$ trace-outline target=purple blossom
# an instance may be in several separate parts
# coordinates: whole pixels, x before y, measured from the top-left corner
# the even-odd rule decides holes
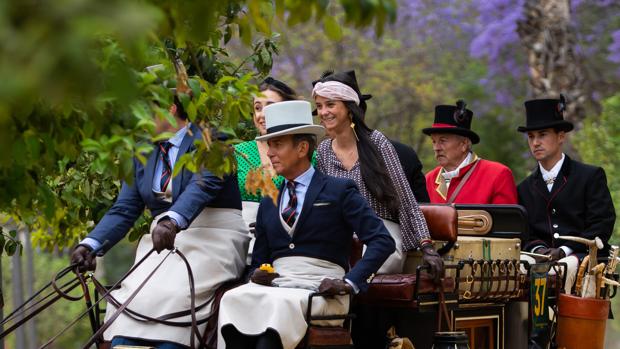
[[[609,55],[607,57],[608,60],[615,63],[620,63],[620,30],[616,30],[616,31],[612,33],[612,44],[608,46]]]

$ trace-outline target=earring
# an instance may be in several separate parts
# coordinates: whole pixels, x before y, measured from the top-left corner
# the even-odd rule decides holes
[[[355,123],[351,122],[350,126],[352,130],[357,141],[359,142],[359,139],[356,132],[354,126],[355,128]]]

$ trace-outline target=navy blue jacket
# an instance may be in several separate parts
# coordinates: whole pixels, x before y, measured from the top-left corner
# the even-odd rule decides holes
[[[318,258],[338,264],[348,271],[344,277],[356,284],[363,293],[368,287],[367,280],[371,274],[377,271],[387,258],[395,249],[395,243],[380,218],[378,218],[352,180],[337,178],[325,175],[317,170],[314,174],[305,197],[303,206],[292,238],[283,228],[279,217],[280,211],[269,197],[263,198],[258,209],[256,228],[256,240],[253,251],[252,267],[256,268],[263,263],[271,263],[277,258],[289,256],[302,256]],[[353,232],[368,246],[362,259],[349,271],[349,264]],[[281,197],[283,185],[280,189]]]
[[[101,242],[109,239],[108,249],[122,239],[143,212],[145,207],[149,209],[153,217],[170,210],[182,215],[190,225],[197,215],[206,207],[229,208],[241,209],[241,202],[236,175],[227,175],[222,179],[205,170],[197,174],[185,169],[172,179],[173,198],[172,204],[156,198],[152,190],[153,177],[159,155],[159,147],[155,147],[151,153],[145,166],[138,160],[134,158],[134,177],[132,185],[123,181],[121,190],[114,204],[88,236]],[[192,124],[190,130],[182,140],[177,157],[194,150],[194,140],[200,140],[201,135],[199,128]]]

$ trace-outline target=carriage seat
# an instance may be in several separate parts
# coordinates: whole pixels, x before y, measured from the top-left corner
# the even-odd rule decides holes
[[[418,308],[418,295],[427,294],[433,294],[441,290],[426,273],[422,272],[418,276],[414,274],[392,274],[376,275],[371,281],[367,292],[356,297],[359,302],[376,306],[391,307]],[[458,227],[458,217],[457,210],[451,205],[420,205],[428,226],[432,239],[452,243],[456,242]],[[445,293],[455,292],[455,278],[444,278],[442,287]],[[361,248],[355,248],[356,251],[361,251]]]

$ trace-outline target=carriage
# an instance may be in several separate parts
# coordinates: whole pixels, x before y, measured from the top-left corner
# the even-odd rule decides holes
[[[567,298],[562,293],[564,283],[561,263],[530,264],[520,260],[521,240],[527,233],[526,211],[519,205],[421,205],[437,250],[442,254],[446,268],[445,276],[438,285],[426,274],[420,252],[412,251],[408,253],[402,274],[373,275],[368,292],[353,297],[350,313],[330,316],[311,316],[312,300],[322,294],[310,294],[307,316],[308,331],[299,348],[345,348],[366,347],[360,343],[352,344],[356,334],[386,323],[377,324],[372,314],[387,314],[392,335],[410,339],[415,348],[441,347],[439,342],[463,341],[453,334],[459,331],[465,332],[469,348],[526,348],[531,340],[542,347],[559,339],[570,337],[574,331],[562,329],[562,309],[558,310],[557,305]],[[0,335],[1,339],[26,321],[35,316],[48,305],[61,298],[74,301],[84,299],[87,309],[82,315],[88,315],[94,334],[84,348],[94,345],[105,349],[109,344],[102,341],[102,301],[108,294],[111,287],[104,287],[91,275],[78,275],[70,281],[56,282],[59,278],[71,274],[72,266],[60,272],[49,285],[55,289],[46,295],[42,292],[34,295],[44,299],[31,299],[4,319],[5,330]],[[598,311],[598,321],[587,319],[577,325],[592,325],[589,335],[594,336],[597,330],[604,338],[604,326],[609,306],[609,298],[615,296],[618,275],[615,271],[618,251],[617,247],[611,247],[610,256],[599,256],[599,261],[607,264],[601,276],[607,281],[596,285],[596,299],[602,306]],[[212,315],[205,319],[195,319],[188,327],[206,323],[206,331],[196,334],[195,347],[215,348],[217,332],[217,310],[218,300],[226,290],[236,286],[239,282],[225,284],[216,294]],[[324,327],[315,325],[316,320],[344,319],[344,327]],[[362,244],[354,240],[351,266],[361,258]],[[83,296],[71,296],[68,291],[82,286]],[[89,291],[87,280],[97,287]],[[16,315],[21,312],[26,315],[20,320]],[[575,304],[580,304],[580,300],[568,299]],[[56,336],[42,346],[51,344]],[[575,322],[563,321],[572,326]],[[549,307],[554,315],[549,315]]]

